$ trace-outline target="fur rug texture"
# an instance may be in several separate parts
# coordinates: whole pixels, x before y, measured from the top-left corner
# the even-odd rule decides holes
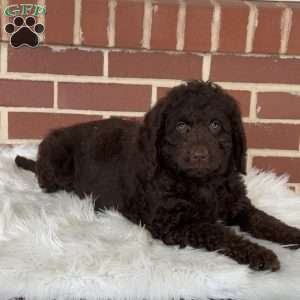
[[[205,300],[209,299],[262,300],[300,300],[300,250],[292,251],[271,242],[256,240],[261,244],[273,249],[279,256],[281,263],[281,270],[277,272],[255,272],[218,253],[189,248],[181,249],[165,246],[159,241],[153,240],[148,232],[141,227],[131,223],[113,210],[94,214],[92,199],[80,200],[76,197],[66,193],[46,194],[41,192],[32,173],[16,168],[13,160],[16,154],[36,157],[36,146],[30,145],[0,148],[0,298],[2,300],[23,295],[27,299],[150,299],[177,299],[181,298]],[[246,179],[250,197],[256,206],[291,225],[300,227],[300,198],[286,187],[286,178],[276,176],[270,173],[262,173],[252,170]]]

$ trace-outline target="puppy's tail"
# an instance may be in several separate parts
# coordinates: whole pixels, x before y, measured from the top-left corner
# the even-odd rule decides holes
[[[17,166],[23,168],[23,169],[31,171],[35,173],[35,168],[36,162],[34,160],[23,157],[18,155],[15,159],[15,162]]]

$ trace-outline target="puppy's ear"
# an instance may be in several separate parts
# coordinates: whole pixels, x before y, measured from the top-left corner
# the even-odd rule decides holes
[[[146,171],[150,178],[153,176],[158,166],[159,148],[159,137],[163,135],[166,108],[168,104],[168,100],[167,97],[162,99],[145,115],[144,122],[141,128],[140,135],[140,143],[141,149],[144,154],[145,163],[146,167]]]
[[[246,136],[242,121],[240,110],[237,104],[236,105],[235,110],[234,112],[231,120],[232,124],[232,129],[233,151],[233,162],[235,166],[237,171],[243,174],[246,174],[246,157],[247,147]]]

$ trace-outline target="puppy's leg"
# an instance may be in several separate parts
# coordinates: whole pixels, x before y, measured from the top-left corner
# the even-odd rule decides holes
[[[201,221],[197,215],[197,208],[193,207],[185,201],[173,200],[171,204],[166,201],[165,206],[158,209],[152,222],[147,227],[155,238],[159,238],[168,245],[180,245],[181,247],[190,246],[197,248],[205,248],[210,251],[220,250],[218,251],[242,264],[248,264],[252,269],[259,270],[270,270],[274,271],[280,269],[280,264],[277,257],[272,251],[239,236],[229,229],[220,224],[200,223]]]
[[[296,249],[300,247],[300,230],[294,227],[289,226],[277,219],[256,208],[250,204],[249,208],[247,209],[238,216],[236,223],[244,231],[251,233],[254,237],[262,239],[266,239],[277,243],[284,244],[295,244],[295,246],[290,248]]]
[[[74,161],[72,147],[67,140],[64,134],[63,130],[55,130],[46,137],[42,142],[39,147],[38,158],[36,164],[36,173],[40,187],[49,193],[57,191],[62,189],[68,191],[72,190],[72,186],[74,175]]]

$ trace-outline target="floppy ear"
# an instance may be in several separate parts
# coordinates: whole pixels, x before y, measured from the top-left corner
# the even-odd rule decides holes
[[[236,107],[232,117],[232,129],[233,151],[233,162],[235,166],[237,171],[243,174],[246,174],[246,157],[247,147],[246,136],[242,121],[241,114],[238,105],[236,105]]]
[[[159,137],[163,135],[165,116],[165,112],[168,102],[168,98],[163,98],[145,115],[144,122],[141,128],[140,133],[140,145],[142,153],[144,153],[144,157],[147,175],[148,175],[148,178],[152,178],[159,164],[158,162],[159,158]]]

